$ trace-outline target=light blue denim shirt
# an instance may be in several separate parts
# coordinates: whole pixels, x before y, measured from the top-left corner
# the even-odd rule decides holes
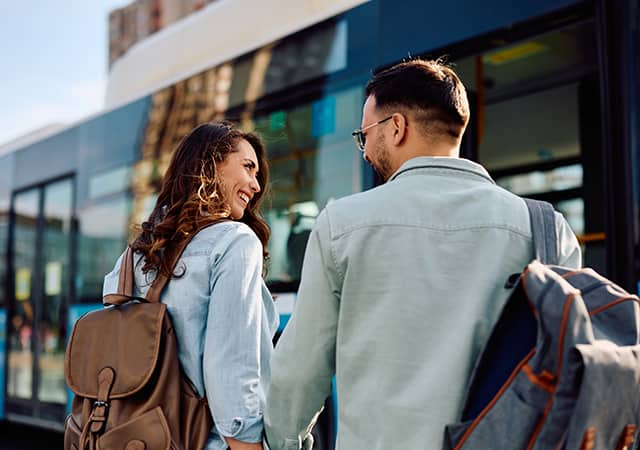
[[[262,279],[263,260],[261,243],[252,230],[244,223],[228,221],[201,230],[185,248],[177,267],[187,267],[184,276],[170,281],[161,296],[161,301],[166,304],[176,332],[181,367],[200,395],[206,394],[215,424],[206,448],[210,450],[228,449],[223,435],[247,442],[260,442],[263,434],[263,413],[265,401],[265,389],[270,377],[270,359],[272,351],[272,339],[278,327],[278,316],[271,296]],[[141,254],[136,256],[134,296],[144,296],[154,278],[154,273],[142,274]],[[105,276],[103,291],[104,295],[116,292],[122,255],[112,272]]]
[[[273,354],[271,383],[268,390],[265,417],[266,434],[272,450],[295,450],[301,447],[300,436],[331,390],[332,378],[335,374],[338,403],[337,450],[441,449],[445,425],[457,420],[473,363],[510,291],[503,286],[510,274],[521,272],[534,256],[528,212],[524,200],[497,186],[483,167],[465,159],[418,157],[405,162],[385,185],[331,202],[319,216],[308,243],[297,300],[291,318]],[[581,254],[577,239],[559,212],[555,221],[560,265],[580,267]]]

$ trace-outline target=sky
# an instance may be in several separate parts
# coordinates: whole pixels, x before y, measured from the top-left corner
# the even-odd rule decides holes
[[[0,0],[0,145],[50,124],[71,124],[100,111],[104,106],[104,94],[108,73],[108,15],[111,10],[127,5],[131,0]]]

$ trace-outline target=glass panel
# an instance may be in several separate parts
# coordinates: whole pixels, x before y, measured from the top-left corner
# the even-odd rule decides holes
[[[14,289],[12,314],[9,323],[9,343],[7,393],[9,397],[28,399],[32,398],[32,377],[33,369],[32,336],[35,317],[34,302],[32,288],[32,274],[35,266],[36,254],[36,239],[39,204],[39,190],[31,190],[15,196],[14,207],[14,239],[13,252],[14,274]]]
[[[485,108],[485,129],[484,136],[479,148],[479,161],[490,170],[545,162],[558,159],[579,156],[580,150],[578,135],[578,105],[577,84],[572,84],[489,105]]]
[[[576,198],[570,200],[560,201],[554,204],[554,206],[558,211],[562,213],[569,224],[574,233],[578,235],[581,235],[585,233],[584,206],[584,200],[580,198]]]
[[[73,181],[68,179],[46,186],[44,194],[44,215],[43,256],[44,260],[41,286],[43,293],[38,331],[39,363],[40,373],[38,391],[38,397],[40,401],[65,404],[66,400],[65,380],[64,379],[65,325],[61,320],[61,311],[68,299],[69,289],[71,225],[73,194]]]
[[[467,88],[478,102],[476,114],[478,129],[478,159],[495,177],[498,184],[519,195],[536,195],[554,200],[556,209],[562,212],[575,233],[582,235],[589,226],[585,224],[585,202],[580,190],[584,185],[581,141],[580,107],[585,108],[579,97],[584,89],[584,80],[597,72],[597,61],[594,25],[593,21],[587,21],[515,42],[494,40],[495,47],[482,54],[473,56],[457,61],[456,68]]]
[[[128,188],[130,184],[131,174],[132,171],[130,166],[123,166],[93,176],[89,181],[89,198],[94,199],[98,197],[114,193],[122,192]]]
[[[555,74],[595,67],[597,59],[595,49],[597,48],[593,22],[586,22],[530,38],[526,40],[499,47],[482,55],[483,70],[484,74],[483,83],[486,93],[489,97],[499,93],[503,88],[536,80],[542,80]],[[456,69],[466,87],[474,91],[478,90],[477,81],[474,74],[474,57],[458,61]]]
[[[7,308],[10,296],[7,290],[7,280],[8,274],[7,259],[9,244],[9,212],[11,200],[11,191],[15,176],[14,165],[15,153],[9,153],[0,157],[0,308]],[[0,330],[1,333],[6,330]]]
[[[496,179],[497,184],[519,195],[528,195],[547,192],[564,190],[581,187],[583,182],[583,170],[582,165],[576,164],[557,168],[547,171],[537,171],[502,177]]]
[[[271,258],[267,281],[291,281],[298,280],[308,237],[319,212],[330,200],[359,191],[362,185],[361,174],[362,163],[361,155],[354,146],[350,133],[358,124],[362,106],[362,89],[357,87],[287,110],[282,110],[258,117],[255,122],[255,128],[264,137],[271,166],[271,194],[267,204],[270,208],[264,213],[272,231],[269,247]]]
[[[236,59],[233,63],[233,79],[229,91],[228,107],[233,107],[250,100],[254,100],[260,95],[267,95],[303,82],[347,68],[347,45],[348,29],[346,20],[323,23],[284,39],[272,47],[266,46],[254,52]]]
[[[319,76],[337,71],[347,66],[347,25],[345,20],[335,23],[327,23],[302,32],[276,45],[273,50],[269,66],[266,73],[264,85],[264,93],[268,94]]]
[[[116,260],[124,250],[128,237],[128,227],[131,210],[131,202],[128,195],[123,195],[107,202],[103,202],[84,209],[79,215],[78,268],[75,282],[76,286],[77,300],[82,303],[101,303],[103,281],[105,274],[111,271]]]
[[[7,266],[6,262],[8,245],[9,217],[8,208],[0,205],[0,308],[7,307],[7,296],[6,291],[7,279],[6,281],[7,273]],[[1,333],[4,330],[0,330]]]

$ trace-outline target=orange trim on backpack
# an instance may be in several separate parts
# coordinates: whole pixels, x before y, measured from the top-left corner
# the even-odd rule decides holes
[[[553,403],[553,397],[551,397],[548,402],[546,406],[542,416],[539,420],[537,425],[533,432],[528,445],[527,444],[526,450],[532,450],[536,440],[549,413]]]
[[[595,447],[596,427],[590,427],[585,430],[580,448],[580,450],[591,450]]]
[[[577,290],[568,294],[565,300],[560,328],[558,358],[558,362],[556,370],[557,375],[561,372],[562,364],[563,345],[564,343],[565,331],[568,318],[570,311],[570,307],[576,295],[580,295],[580,291]],[[554,398],[552,396],[549,400],[546,406],[543,414],[539,420],[527,446],[527,450],[531,450],[532,449],[539,434],[540,433],[552,406]]]
[[[640,304],[640,300],[637,296],[633,295],[628,295],[630,296],[621,297],[607,304],[601,306],[590,312],[590,316],[596,315],[605,310],[615,306],[626,301],[634,301]]]
[[[527,364],[523,366],[523,371],[527,376],[530,381],[535,385],[550,393],[554,393],[556,386],[556,376],[549,372],[545,370],[539,375],[535,374],[530,366]]]
[[[624,428],[620,437],[616,450],[626,450],[634,443],[635,439],[635,434],[638,427],[634,424],[627,424]]]
[[[561,371],[562,365],[562,360],[563,348],[566,326],[567,323],[571,305],[576,296],[580,294],[580,291],[575,291],[567,295],[563,309],[562,322],[561,320],[560,331],[558,349],[558,362],[556,372],[558,375]]]
[[[578,270],[571,271],[561,275],[560,274],[561,278],[566,279],[572,276],[577,275],[582,273],[583,271],[582,269],[578,269]]]
[[[467,429],[454,448],[454,450],[460,450],[463,445],[478,424],[491,409],[513,381],[524,365],[526,365],[536,352],[534,347],[529,353],[518,365],[511,374],[506,382],[502,386],[498,392],[487,405],[473,421]]]

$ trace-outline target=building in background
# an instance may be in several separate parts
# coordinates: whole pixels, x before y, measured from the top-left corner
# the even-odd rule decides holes
[[[113,10],[109,15],[109,67],[133,45],[163,28],[194,12],[199,10],[216,0],[135,0],[131,3],[121,8]]]

